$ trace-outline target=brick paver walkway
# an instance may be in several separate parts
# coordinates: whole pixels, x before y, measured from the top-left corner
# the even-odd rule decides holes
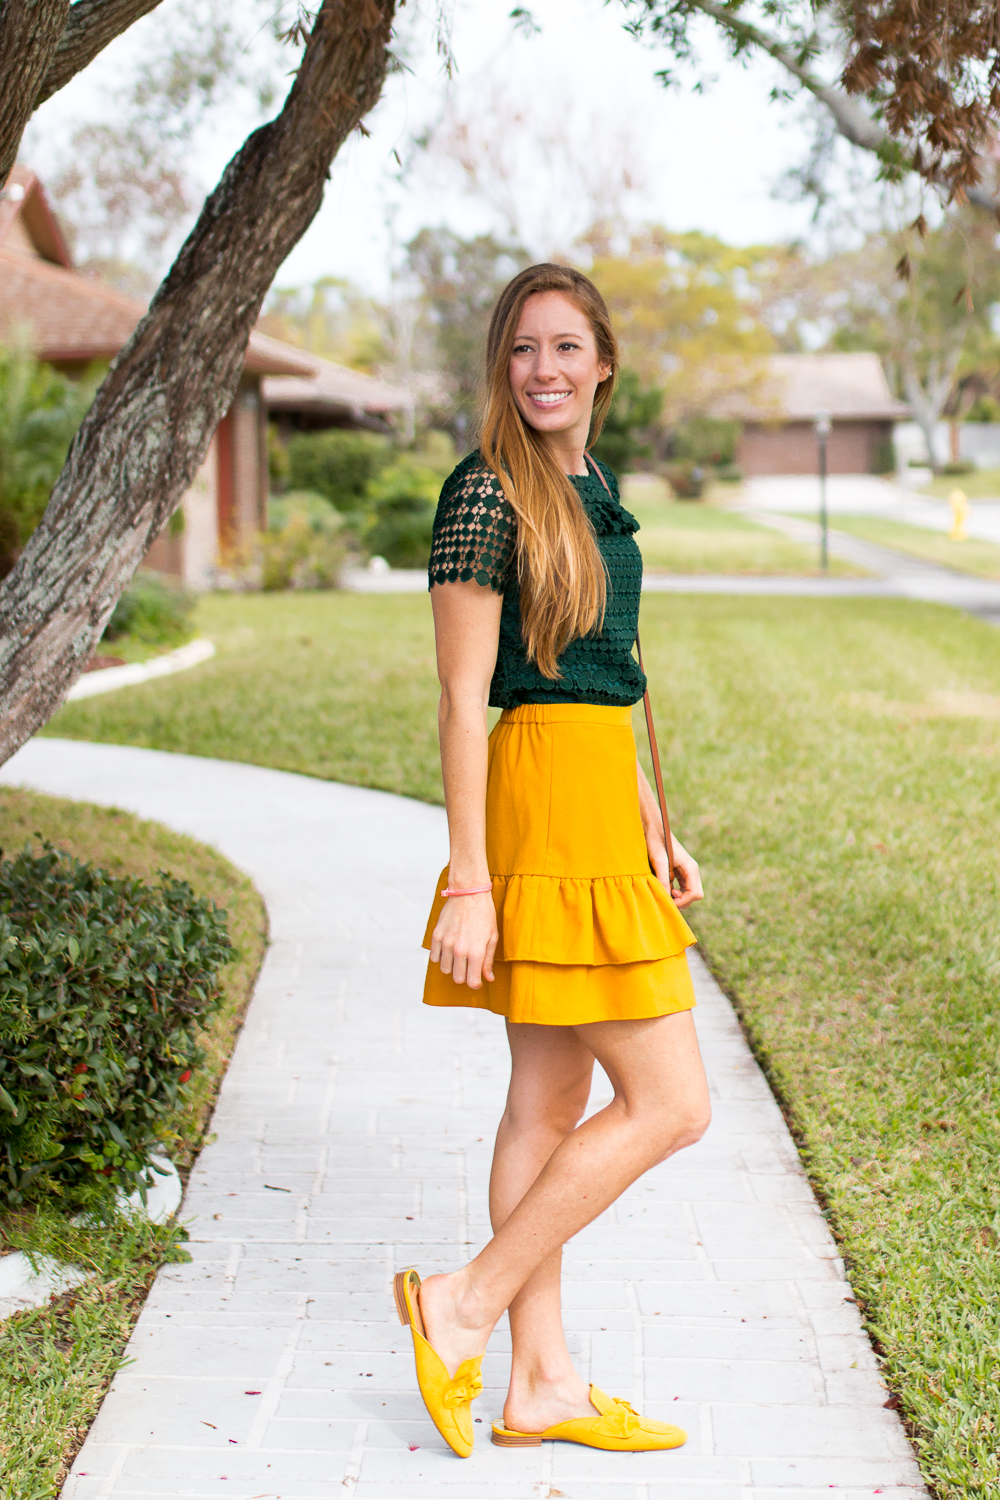
[[[391,1273],[412,1263],[423,1271],[457,1265],[487,1234],[485,1190],[492,1137],[508,1070],[501,1023],[474,1011],[428,1012],[418,1003],[423,957],[417,945],[446,837],[442,810],[386,795],[241,765],[50,739],[34,741],[1,771],[3,780],[128,808],[211,842],[253,875],[269,905],[273,942],[185,1203],[193,1262],[161,1271],[128,1350],[132,1362],[116,1379],[63,1493],[70,1500],[135,1500],[162,1497],[305,1500],[352,1495],[359,1500],[570,1500],[914,1500],[925,1494],[897,1414],[884,1408],[885,1393],[833,1245],[774,1102],[723,996],[696,959],[697,1019],[713,1089],[715,1122],[703,1142],[650,1174],[568,1248],[566,1317],[579,1368],[604,1388],[689,1429],[689,1444],[673,1454],[609,1455],[560,1444],[513,1452],[489,1444],[489,1422],[502,1410],[506,1339],[498,1330],[487,1357],[476,1452],[467,1462],[450,1455],[426,1419],[415,1389],[408,1343],[390,1303]]]

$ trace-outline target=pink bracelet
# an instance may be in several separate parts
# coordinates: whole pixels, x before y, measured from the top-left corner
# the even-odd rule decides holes
[[[446,888],[441,891],[441,896],[447,898],[457,896],[464,896],[483,893],[492,892],[492,884],[476,888],[462,889],[456,889]]]

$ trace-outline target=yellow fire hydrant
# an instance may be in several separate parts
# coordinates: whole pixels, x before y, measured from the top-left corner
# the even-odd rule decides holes
[[[968,539],[966,527],[968,517],[969,503],[966,495],[961,489],[954,489],[949,496],[948,501],[952,516],[952,527],[950,533],[950,539],[957,541],[963,541]]]

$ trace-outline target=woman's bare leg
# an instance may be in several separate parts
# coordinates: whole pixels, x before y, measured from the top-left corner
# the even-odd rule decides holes
[[[494,1232],[502,1227],[559,1145],[579,1125],[589,1097],[594,1056],[571,1027],[507,1023],[513,1068],[507,1103],[498,1131],[490,1183],[490,1209]],[[561,1309],[561,1246],[530,1275],[509,1306],[512,1347],[511,1380],[503,1417],[507,1426],[517,1428],[526,1422],[541,1430],[570,1416],[592,1413],[587,1386],[575,1369],[566,1346]]]
[[[429,1278],[422,1286],[420,1300],[428,1335],[447,1367],[453,1372],[463,1360],[481,1354],[496,1322],[535,1271],[572,1236],[594,1219],[649,1168],[702,1137],[710,1117],[708,1092],[690,1011],[646,1020],[601,1022],[572,1028],[605,1069],[616,1093],[611,1103],[564,1139],[480,1255],[458,1272]]]

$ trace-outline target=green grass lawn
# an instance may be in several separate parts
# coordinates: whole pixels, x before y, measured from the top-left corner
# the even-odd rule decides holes
[[[667,787],[677,830],[702,862],[709,898],[694,920],[712,969],[737,1001],[754,1047],[782,1100],[847,1261],[863,1313],[916,1444],[926,1476],[942,1500],[1000,1495],[996,1393],[1000,1372],[1000,1124],[996,1104],[1000,1042],[996,827],[1000,782],[1000,632],[940,606],[881,599],[819,600],[651,595],[643,603],[644,646],[664,746]],[[52,724],[53,732],[253,761],[441,800],[433,721],[436,698],[429,604],[425,596],[287,595],[206,599],[197,626],[220,644],[217,659],[186,674],[65,708]]]
[[[919,493],[926,495],[945,499],[957,488],[962,490],[970,500],[985,499],[1000,499],[1000,470],[984,470],[975,470],[968,474],[936,477],[920,489]]]
[[[55,1211],[0,1220],[0,1252],[26,1248],[83,1266],[91,1275],[84,1285],[41,1308],[20,1313],[0,1324],[0,1500],[54,1500],[114,1374],[153,1276],[164,1259],[184,1258],[179,1229],[119,1219],[104,1226],[75,1227]],[[0,843],[8,856],[40,834],[56,845],[119,874],[130,873],[152,881],[161,868],[183,879],[229,912],[229,931],[239,953],[223,974],[226,1001],[203,1039],[209,1059],[192,1084],[186,1107],[174,1122],[170,1156],[184,1171],[197,1149],[260,964],[266,941],[266,917],[261,899],[249,879],[212,849],[154,823],[124,813],[4,787],[0,789]]]
[[[1000,545],[973,538],[963,541],[954,541],[945,533],[918,526],[872,516],[837,515],[831,522],[833,528],[881,545],[888,546],[922,559],[988,579],[1000,579]]]
[[[437,689],[428,596],[306,593],[207,595],[196,614],[197,633],[217,643],[217,656],[201,666],[173,677],[67,705],[51,722],[48,732],[250,762],[440,800],[436,718]]]
[[[818,551],[795,542],[711,501],[687,502],[646,498],[649,492],[656,493],[653,486],[630,486],[626,479],[624,502],[641,524],[637,538],[647,570],[686,574],[819,575]],[[856,575],[861,571],[838,559],[832,559],[830,572],[840,575]]]

